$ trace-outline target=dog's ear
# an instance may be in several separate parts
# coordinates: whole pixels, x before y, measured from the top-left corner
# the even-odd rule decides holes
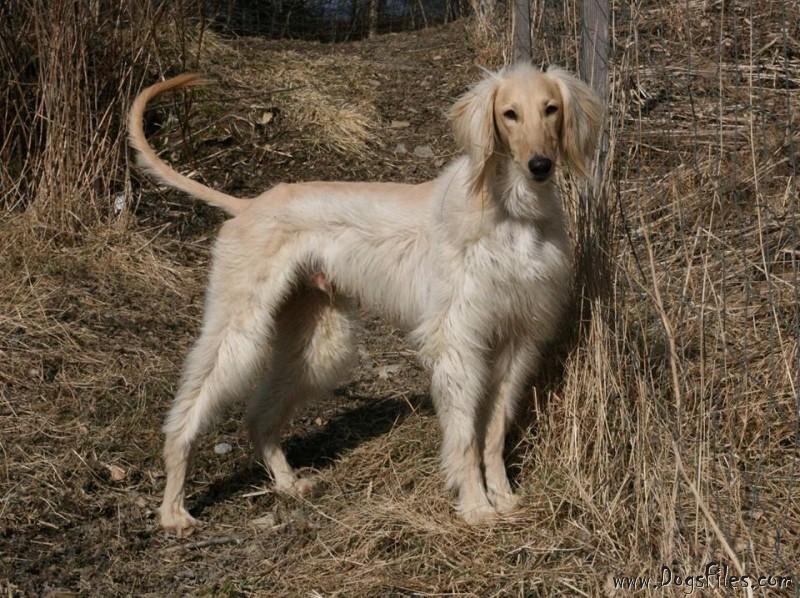
[[[561,93],[563,106],[563,119],[560,140],[562,156],[572,171],[584,177],[591,177],[590,166],[598,141],[602,123],[604,110],[601,100],[587,84],[562,69],[550,68],[546,74],[555,80]]]
[[[495,74],[477,84],[457,100],[450,112],[449,116],[452,121],[456,140],[469,157],[472,169],[470,176],[470,184],[474,192],[479,192],[484,185],[488,167],[495,150],[497,133],[494,118],[494,105],[499,79]]]

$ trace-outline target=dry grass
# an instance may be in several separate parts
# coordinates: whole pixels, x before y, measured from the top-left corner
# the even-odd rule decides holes
[[[696,575],[710,559],[738,562],[747,573],[800,574],[800,428],[798,424],[800,218],[796,168],[800,155],[800,12],[796,4],[771,0],[754,6],[699,2],[617,6],[614,15],[607,178],[595,197],[583,199],[566,183],[578,249],[575,322],[527,401],[531,416],[516,436],[510,461],[524,499],[521,511],[490,529],[471,529],[454,519],[437,470],[438,427],[428,405],[426,378],[392,330],[370,323],[356,377],[334,400],[298,418],[290,445],[294,461],[319,469],[324,492],[311,502],[296,502],[261,491],[265,475],[248,464],[249,449],[237,417],[225,421],[199,453],[190,500],[210,525],[187,543],[162,537],[152,516],[162,484],[158,423],[174,386],[179,361],[197,326],[210,231],[203,212],[141,190],[149,203],[163,202],[172,212],[153,215],[141,209],[129,230],[94,225],[81,239],[63,236],[62,221],[24,214],[6,218],[0,234],[0,354],[1,552],[0,584],[32,594],[60,587],[91,594],[205,592],[227,595],[361,595],[453,593],[466,596],[612,594],[612,574],[659,576],[661,564]],[[195,98],[183,133],[202,157],[185,162],[175,136],[155,143],[230,191],[238,183],[228,171],[266,143],[266,161],[307,179],[310,164],[347,170],[372,160],[384,167],[393,159],[376,141],[398,138],[377,128],[407,102],[403,93],[387,107],[375,82],[410,87],[429,70],[440,83],[427,90],[441,115],[474,56],[463,51],[462,34],[450,29],[425,34],[452,53],[415,71],[392,70],[389,61],[420,44],[397,37],[338,47],[205,38],[199,59],[189,44],[187,58],[229,85]],[[575,1],[534,4],[536,61],[575,64]],[[341,132],[334,116],[351,105],[365,118],[365,128]],[[18,206],[34,204],[30,168],[17,172]],[[403,177],[428,176],[432,165],[407,163]],[[223,439],[235,448],[227,457],[213,456],[210,445]],[[431,122],[422,118],[410,126],[425,138]],[[274,517],[264,528],[249,523],[266,512]],[[235,96],[235,106],[216,99]],[[318,142],[304,155],[299,147]]]
[[[223,112],[210,112],[216,130],[220,125],[243,128],[235,137],[239,140],[260,137],[278,113],[286,115],[288,126],[294,141],[314,150],[329,150],[341,155],[351,155],[363,158],[369,154],[369,145],[379,142],[375,132],[378,123],[374,99],[376,82],[365,75],[367,62],[350,56],[345,59],[337,55],[320,53],[313,55],[270,45],[251,38],[239,41],[224,38],[210,30],[196,31],[193,36],[194,55],[204,63],[221,85],[210,98],[225,105]],[[265,150],[254,146],[253,151]]]
[[[481,17],[477,13],[467,20],[467,41],[470,51],[474,54],[476,63],[490,69],[500,68],[507,63],[511,54],[510,37],[512,29],[510,3],[497,3],[492,12]],[[477,2],[473,2],[473,11],[477,11]]]

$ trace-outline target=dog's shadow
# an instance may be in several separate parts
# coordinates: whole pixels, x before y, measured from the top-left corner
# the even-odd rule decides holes
[[[353,406],[337,413],[324,425],[308,432],[293,435],[282,442],[288,459],[294,468],[320,470],[328,467],[346,452],[361,445],[371,439],[386,433],[414,412],[433,413],[429,395],[413,395],[404,399],[385,398],[381,399],[359,396],[352,397]],[[195,498],[191,511],[194,516],[200,516],[204,510],[252,487],[270,485],[271,480],[264,467],[254,459],[228,476],[214,482]]]

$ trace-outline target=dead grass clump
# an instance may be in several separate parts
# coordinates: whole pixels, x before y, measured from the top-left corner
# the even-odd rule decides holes
[[[467,22],[465,27],[467,43],[471,51],[474,55],[476,64],[492,69],[497,69],[508,63],[508,33],[510,29],[510,12],[504,4],[498,2],[493,9],[480,17],[477,5],[473,7],[473,16],[467,18]]]
[[[292,143],[303,144],[312,151],[329,151],[363,158],[369,154],[371,144],[377,143],[378,114],[375,105],[375,81],[369,78],[366,62],[351,56],[345,57],[323,51],[302,53],[289,49],[270,49],[268,44],[254,40],[228,40],[211,31],[205,31],[199,48],[200,56],[212,69],[211,76],[218,78],[225,85],[215,92],[215,98],[226,103],[227,120],[234,120],[260,134],[263,148],[263,134],[268,131],[276,108],[291,134]],[[250,141],[258,152],[259,138]],[[281,149],[268,143],[268,152]]]
[[[366,69],[350,57],[345,65],[341,57],[317,56],[310,59],[297,52],[287,51],[278,54],[264,65],[266,72],[274,72],[277,81],[292,90],[286,96],[287,105],[294,108],[289,114],[296,125],[304,130],[308,127],[308,131],[302,138],[316,148],[331,149],[341,154],[351,154],[362,158],[368,156],[370,144],[379,142],[376,133],[378,117],[375,105],[375,88],[365,75]],[[267,85],[268,79],[257,82],[263,85]],[[357,97],[357,103],[352,102]]]

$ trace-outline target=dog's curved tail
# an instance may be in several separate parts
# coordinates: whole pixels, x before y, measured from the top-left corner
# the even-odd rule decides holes
[[[129,113],[128,120],[129,142],[137,152],[137,161],[138,165],[162,182],[224,210],[234,216],[243,211],[249,204],[248,200],[238,198],[210,188],[177,172],[159,158],[146,139],[143,126],[143,115],[149,101],[165,91],[191,86],[201,85],[209,83],[198,74],[187,73],[155,84],[141,91],[134,101]]]

